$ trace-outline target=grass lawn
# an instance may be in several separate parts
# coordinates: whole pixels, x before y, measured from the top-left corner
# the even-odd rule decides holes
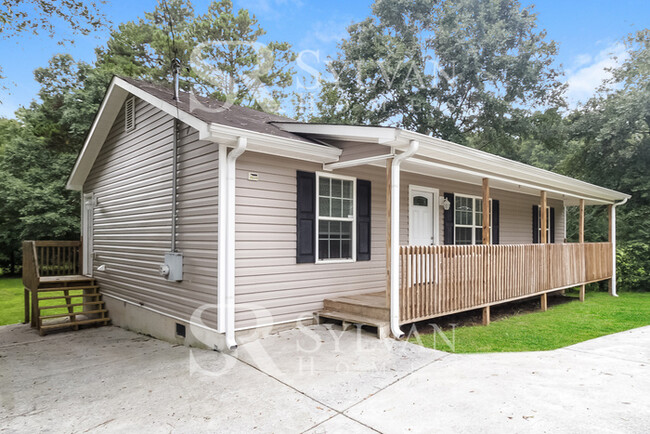
[[[24,289],[21,278],[0,278],[0,325],[20,323],[24,320]],[[65,300],[46,300],[41,302],[41,306],[51,306],[65,304]],[[53,314],[65,313],[68,311],[64,308],[59,308],[55,309],[48,309],[46,314],[50,315]],[[73,299],[73,303],[80,303],[80,297]],[[80,294],[82,291],[71,291],[70,294]],[[81,311],[81,307],[76,307],[74,311]],[[61,293],[57,292],[49,295],[57,295]]]
[[[559,348],[598,337],[650,324],[650,293],[619,293],[618,299],[602,292],[588,292],[585,303],[580,303],[577,299],[577,293],[567,293],[573,300],[550,306],[548,312],[535,312],[511,316],[493,322],[488,326],[474,325],[457,327],[454,332],[455,346],[453,350],[445,341],[439,333],[435,333],[435,348],[439,350],[460,353],[504,352],[549,350]],[[420,336],[412,336],[410,341],[434,349],[434,333],[431,333],[432,327],[422,325],[419,329]],[[442,331],[448,339],[452,340],[452,329],[446,326]]]

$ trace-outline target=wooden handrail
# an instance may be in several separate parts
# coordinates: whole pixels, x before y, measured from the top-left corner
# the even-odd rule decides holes
[[[38,278],[44,276],[76,275],[81,273],[81,241],[60,241],[43,240],[39,241],[23,241],[24,264],[23,279],[29,281],[33,286],[34,280],[38,284]],[[29,261],[25,265],[25,259]]]
[[[563,244],[440,246],[400,246],[400,317],[402,323],[412,322],[498,303],[611,278],[613,270],[611,243],[571,243]]]

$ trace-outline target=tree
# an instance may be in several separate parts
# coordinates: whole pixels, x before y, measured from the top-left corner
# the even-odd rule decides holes
[[[259,25],[256,18],[243,9],[235,11],[231,0],[213,1],[205,14],[197,16],[190,3],[182,0],[161,0],[153,11],[145,14],[143,19],[122,24],[111,35],[106,48],[98,50],[97,67],[121,72],[126,75],[162,83],[172,83],[172,60],[178,58],[182,64],[180,85],[185,90],[192,88],[197,93],[233,103],[260,109],[278,110],[279,104],[271,102],[286,98],[286,89],[291,85],[294,72],[290,65],[296,56],[287,42],[273,42],[263,45],[258,40],[266,33]]]
[[[632,198],[625,206],[618,208],[618,234],[621,244],[620,257],[626,258],[629,269],[650,269],[650,259],[644,255],[631,253],[646,251],[650,241],[650,136],[650,29],[645,29],[629,36],[625,42],[629,56],[619,67],[612,70],[612,78],[604,83],[597,95],[569,117],[571,124],[571,134],[578,145],[565,164],[566,172],[590,182],[631,194]],[[627,285],[647,290],[650,285],[650,277],[645,273],[645,278],[632,282]],[[621,273],[621,279],[626,277]]]
[[[87,35],[94,31],[100,30],[108,26],[109,22],[106,16],[99,8],[97,2],[93,1],[87,2],[80,0],[55,1],[51,0],[1,0],[0,5],[0,37],[4,39],[14,38],[24,33],[35,35],[45,34],[51,38],[56,38],[56,23],[63,21],[74,34]],[[66,39],[60,39],[58,43],[63,44],[70,41]],[[2,68],[0,65],[0,79],[4,78],[2,74]]]
[[[362,124],[391,124],[510,156],[517,155],[516,139],[527,133],[531,112],[536,109],[561,106],[564,87],[559,81],[560,73],[551,66],[557,52],[556,43],[546,40],[546,32],[538,30],[532,8],[523,8],[516,0],[451,0],[443,2],[432,0],[376,0],[373,6],[373,16],[348,28],[349,37],[340,44],[340,53],[329,65],[335,81],[323,85],[317,121]]]

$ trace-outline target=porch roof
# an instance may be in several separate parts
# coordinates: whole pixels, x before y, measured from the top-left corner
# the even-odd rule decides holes
[[[586,204],[593,205],[610,204],[630,198],[630,195],[582,181],[476,149],[422,134],[393,127],[360,126],[300,123],[296,122],[273,122],[278,128],[316,140],[338,142],[351,142],[363,144],[373,144],[387,148],[385,152],[378,152],[375,156],[328,165],[332,169],[339,167],[365,164],[385,166],[385,160],[396,153],[407,149],[412,140],[420,142],[418,152],[412,157],[402,163],[403,170],[420,174],[474,184],[481,184],[483,178],[489,178],[491,187],[504,190],[538,195],[541,190],[546,191],[549,198],[564,200],[567,205],[577,205],[580,199],[584,199]],[[345,151],[340,159],[345,158]]]

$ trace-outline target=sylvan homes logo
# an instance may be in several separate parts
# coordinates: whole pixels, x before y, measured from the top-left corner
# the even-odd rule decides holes
[[[301,50],[286,69],[295,71],[292,88],[280,90],[269,84],[269,77],[276,74],[274,52],[269,46],[258,42],[242,41],[211,41],[198,44],[191,52],[188,66],[200,84],[193,86],[204,92],[208,89],[224,104],[216,106],[199,97],[193,89],[190,95],[190,111],[221,112],[228,109],[233,105],[248,105],[269,113],[278,113],[284,111],[283,103],[290,91],[294,111],[301,111],[303,115],[315,114],[320,93],[325,85],[332,89],[342,89],[343,83],[353,83],[356,89],[378,96],[378,104],[388,103],[382,95],[411,94],[418,90],[425,91],[440,85],[451,86],[455,81],[455,67],[444,68],[431,56],[422,58],[419,52],[391,52],[392,47],[387,47],[387,52],[382,59],[371,59],[349,62],[327,60],[319,50]],[[251,61],[250,66],[238,70],[228,63],[225,59],[232,57],[245,57]],[[334,106],[344,108],[350,104],[344,92],[335,92]],[[412,102],[415,106],[422,103],[415,97]],[[333,96],[328,93],[328,100]],[[282,102],[280,95],[285,97]]]
[[[263,371],[279,379],[289,376],[316,376],[325,372],[334,372],[347,375],[391,373],[396,370],[416,370],[422,362],[418,354],[423,343],[421,331],[433,338],[433,348],[438,349],[438,343],[444,344],[443,348],[455,351],[455,325],[444,332],[436,323],[418,327],[411,326],[404,342],[389,338],[378,340],[373,330],[358,326],[345,331],[337,324],[326,324],[316,325],[311,321],[298,322],[295,328],[277,332],[270,326],[276,322],[269,310],[262,306],[250,304],[237,304],[237,315],[247,320],[248,328],[237,333],[238,348],[231,350],[224,350],[217,356],[212,352],[189,350],[189,369],[191,375],[214,377],[229,375],[240,361]],[[207,347],[214,347],[215,333],[205,333],[211,327],[203,321],[205,314],[216,310],[216,304],[207,304],[194,311],[189,328],[193,338]]]

